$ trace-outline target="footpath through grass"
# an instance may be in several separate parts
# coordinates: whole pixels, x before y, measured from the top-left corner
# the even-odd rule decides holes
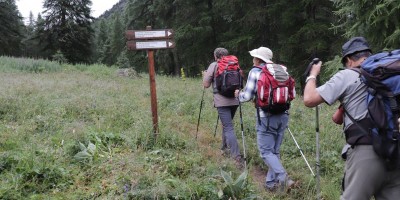
[[[217,114],[212,104],[212,90],[206,90],[197,141],[195,140],[197,120],[202,92],[201,80],[189,78],[182,79],[160,75],[156,77],[158,102],[159,134],[155,140],[152,133],[149,82],[147,73],[135,78],[118,77],[117,69],[99,65],[63,65],[42,60],[20,59],[0,57],[0,199],[230,199],[316,199],[316,183],[289,133],[286,133],[281,152],[283,163],[292,178],[300,181],[300,186],[287,194],[277,194],[266,192],[262,186],[267,168],[258,155],[255,130],[255,110],[252,103],[244,103],[242,107],[247,157],[250,159],[248,175],[236,169],[232,160],[222,156],[219,149],[221,142],[221,128],[219,124],[216,136],[214,136]],[[339,127],[329,120],[335,108],[322,105],[320,112],[320,185],[323,199],[338,199],[340,194],[340,183],[344,164],[339,155],[344,140]],[[289,126],[315,173],[315,109],[305,108],[299,96],[292,104]],[[235,117],[235,129],[242,150],[239,111]]]

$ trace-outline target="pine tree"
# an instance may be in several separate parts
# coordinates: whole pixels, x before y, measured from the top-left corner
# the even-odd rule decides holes
[[[15,0],[2,0],[0,3],[0,55],[19,56],[21,53],[21,41],[23,37],[22,31],[24,27],[23,22],[16,5],[15,4]]]
[[[110,58],[111,63],[109,64],[115,64],[117,61],[117,59],[125,47],[125,39],[124,32],[125,32],[123,24],[119,13],[116,13],[114,17],[114,21],[112,25],[112,32],[110,40],[111,50],[112,54]]]
[[[41,33],[41,42],[47,45],[43,48],[48,51],[53,55],[59,50],[67,58],[69,62],[73,63],[86,62],[84,63],[90,62],[93,32],[91,25],[93,17],[91,17],[90,12],[91,0],[72,1],[58,0],[45,0],[43,5],[44,9],[44,29]]]
[[[400,23],[399,19],[400,15],[400,0],[362,0],[358,1],[338,0],[334,0],[335,5],[338,10],[334,13],[341,18],[336,25],[336,30],[346,30],[345,36],[349,38],[355,36],[363,36],[367,38],[370,43],[378,49],[388,48],[391,49],[400,47]]]
[[[32,11],[31,11],[29,15],[28,23],[25,28],[24,37],[23,42],[22,40],[23,50],[23,56],[26,57],[33,57],[33,58],[37,57],[37,48],[38,48],[34,38],[35,36],[35,30],[36,24]]]
[[[95,48],[96,55],[95,60],[98,62],[106,64],[111,65],[111,62],[109,61],[110,53],[110,48],[109,29],[107,23],[105,19],[101,19],[98,25],[95,43],[96,45],[96,50]]]

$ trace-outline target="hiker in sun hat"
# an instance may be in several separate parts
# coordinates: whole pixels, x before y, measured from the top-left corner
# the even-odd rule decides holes
[[[342,187],[343,192],[340,199],[345,200],[368,200],[373,197],[377,200],[385,200],[398,199],[400,195],[400,170],[388,171],[385,166],[385,161],[376,154],[373,148],[371,134],[367,134],[363,131],[373,129],[373,123],[370,119],[368,113],[368,102],[367,104],[368,87],[361,81],[359,72],[357,72],[361,65],[371,54],[371,50],[367,41],[364,37],[353,37],[342,46],[342,57],[341,62],[345,66],[346,70],[341,70],[332,76],[330,80],[321,86],[317,87],[316,82],[316,78],[319,74],[322,65],[321,61],[313,65],[310,74],[306,80],[304,94],[304,104],[308,107],[314,107],[324,102],[331,105],[338,101],[341,103],[345,111],[343,128],[347,144],[344,146],[342,156],[345,160],[345,169]]]
[[[265,163],[268,167],[268,171],[266,175],[265,186],[269,191],[275,191],[278,189],[282,191],[295,185],[295,182],[289,178],[287,173],[280,160],[280,149],[284,136],[284,132],[287,126],[289,118],[288,111],[284,110],[280,113],[273,113],[257,108],[256,112],[257,120],[256,126],[257,136],[257,144],[260,155]],[[270,73],[274,76],[288,76],[286,67],[272,63],[273,53],[268,47],[260,47],[249,51],[250,54],[253,58],[253,67],[249,73],[246,85],[242,91],[237,90],[235,96],[238,96],[240,102],[245,102],[257,99],[257,83],[263,68],[267,68]]]
[[[203,74],[203,85],[206,89],[212,86],[213,90],[214,107],[217,108],[218,115],[223,127],[222,134],[222,143],[221,150],[224,155],[228,155],[235,160],[235,163],[238,168],[243,168],[244,160],[241,154],[234,128],[233,121],[234,116],[238,108],[239,102],[236,97],[227,97],[222,95],[217,92],[216,86],[215,75],[217,68],[217,61],[223,57],[229,54],[227,49],[219,47],[214,50],[213,56],[215,61],[210,64],[208,68]]]

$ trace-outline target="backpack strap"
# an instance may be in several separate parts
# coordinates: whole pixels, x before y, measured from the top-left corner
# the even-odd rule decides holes
[[[345,115],[347,115],[353,123],[354,124],[358,127],[358,129],[362,131],[365,134],[362,134],[356,137],[355,141],[352,145],[351,143],[351,148],[355,148],[353,147],[358,144],[359,140],[363,137],[369,135],[369,131],[362,126],[361,127],[360,122],[355,120],[348,112],[345,108],[343,104],[343,109],[345,113]]]
[[[216,73],[218,69],[218,63],[216,60],[213,74],[213,81],[212,85],[213,89],[213,94],[219,93],[218,92],[216,84]]]

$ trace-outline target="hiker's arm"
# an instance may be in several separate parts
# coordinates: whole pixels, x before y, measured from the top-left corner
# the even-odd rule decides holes
[[[307,80],[305,84],[304,95],[303,101],[304,99],[304,105],[308,107],[314,107],[324,102],[324,99],[321,97],[316,88],[317,88],[317,82],[316,78],[319,74],[322,63],[321,61],[318,63],[313,65],[312,69],[311,69],[309,77],[308,76]]]
[[[211,82],[212,78],[210,78],[207,72],[208,71],[204,71],[202,72],[203,74],[203,85],[205,88],[209,88],[211,86]]]
[[[202,72],[203,78],[203,85],[205,88],[209,88],[211,86],[213,79],[215,67],[215,63],[211,63],[208,68],[207,70]]]
[[[244,102],[249,101],[253,99],[256,93],[257,77],[258,79],[256,72],[255,74],[254,70],[251,70],[249,73],[247,81],[245,86],[242,91],[236,90],[235,92],[235,96],[238,97],[240,102]]]

